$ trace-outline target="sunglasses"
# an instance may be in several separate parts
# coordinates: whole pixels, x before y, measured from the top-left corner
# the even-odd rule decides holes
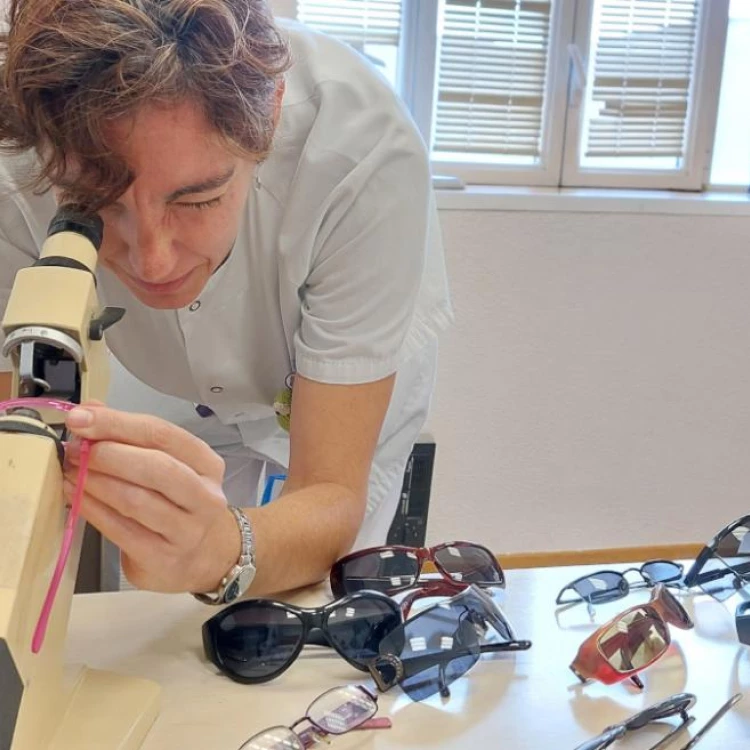
[[[369,664],[369,669],[379,690],[386,691],[399,684],[407,695],[417,702],[438,693],[447,698],[450,694],[449,685],[468,671],[479,660],[481,653],[525,650],[531,647],[531,642],[516,639],[513,629],[501,609],[486,592],[472,585],[451,598],[426,608],[384,637],[380,644],[378,657]],[[491,627],[500,641],[490,643],[481,643]]]
[[[557,596],[555,604],[562,605],[586,602],[589,612],[593,617],[593,605],[612,601],[625,597],[635,588],[652,587],[659,583],[681,584],[683,569],[681,564],[666,560],[653,560],[645,563],[638,568],[629,568],[623,571],[602,570],[579,578],[566,585]],[[632,572],[638,573],[644,582],[630,583],[625,575]]]
[[[668,623],[682,629],[693,628],[693,622],[685,609],[661,583],[656,585],[649,603],[629,608],[599,628],[584,641],[570,667],[583,684],[589,679],[595,679],[605,684],[612,684],[627,678],[642,690],[643,685],[637,673],[648,667],[666,652],[671,642]]]
[[[338,597],[364,589],[375,590],[391,595],[418,585],[426,562],[431,562],[442,578],[455,583],[474,584],[481,586],[505,586],[505,576],[495,557],[487,548],[474,543],[457,541],[426,548],[402,546],[383,546],[360,550],[342,558],[335,563],[330,574],[330,583],[333,594]]]
[[[578,746],[575,750],[603,750],[628,733],[642,728],[652,723],[678,715],[683,719],[681,723],[652,746],[648,750],[656,750],[668,744],[674,736],[691,724],[695,717],[688,716],[688,711],[696,702],[695,695],[688,693],[676,694],[637,713],[619,724],[608,727],[598,736]]]
[[[390,728],[391,723],[389,718],[372,719],[377,711],[377,696],[362,686],[345,686],[331,689],[321,695],[312,702],[304,715],[289,727],[279,726],[269,728],[255,735],[242,744],[238,750],[304,750],[330,735],[339,735],[358,729]],[[310,724],[309,728],[299,731],[296,727],[305,722]]]
[[[716,534],[713,538],[701,551],[693,564],[684,577],[684,584],[688,587],[699,586],[702,590],[720,601],[728,598],[750,581],[750,515],[746,515],[732,522]]]
[[[364,591],[317,608],[302,608],[268,599],[249,599],[232,604],[205,622],[202,629],[204,649],[207,658],[225,674],[235,681],[248,684],[261,683],[278,677],[295,661],[305,644],[332,646],[349,664],[360,670],[367,671],[368,662],[378,656],[380,641],[403,622],[398,604],[380,592]]]

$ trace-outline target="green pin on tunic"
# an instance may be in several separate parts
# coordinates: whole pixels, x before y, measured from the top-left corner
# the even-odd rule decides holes
[[[292,396],[294,377],[294,373],[290,373],[285,380],[285,388],[277,393],[274,399],[273,407],[275,412],[278,424],[288,433],[290,428]]]

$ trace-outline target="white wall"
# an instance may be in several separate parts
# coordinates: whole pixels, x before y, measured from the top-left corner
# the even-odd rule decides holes
[[[457,325],[444,336],[437,390],[428,428],[438,442],[428,535],[432,543],[454,538],[481,540],[499,552],[547,551],[705,541],[725,523],[750,510],[750,217],[504,212],[441,211]]]

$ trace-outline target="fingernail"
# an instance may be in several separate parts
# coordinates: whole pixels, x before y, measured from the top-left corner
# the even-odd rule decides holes
[[[88,410],[81,408],[74,409],[68,414],[67,421],[68,426],[75,428],[81,428],[90,426],[93,421],[93,414]]]

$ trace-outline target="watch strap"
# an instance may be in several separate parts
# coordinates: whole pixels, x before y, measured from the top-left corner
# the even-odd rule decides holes
[[[241,550],[239,559],[225,575],[214,592],[206,593],[193,593],[194,597],[205,604],[216,605],[227,603],[226,596],[227,592],[244,572],[244,585],[240,591],[233,591],[232,601],[242,595],[252,582],[255,574],[255,545],[252,527],[245,513],[240,508],[228,504],[228,509],[234,517],[237,523],[241,538]]]

